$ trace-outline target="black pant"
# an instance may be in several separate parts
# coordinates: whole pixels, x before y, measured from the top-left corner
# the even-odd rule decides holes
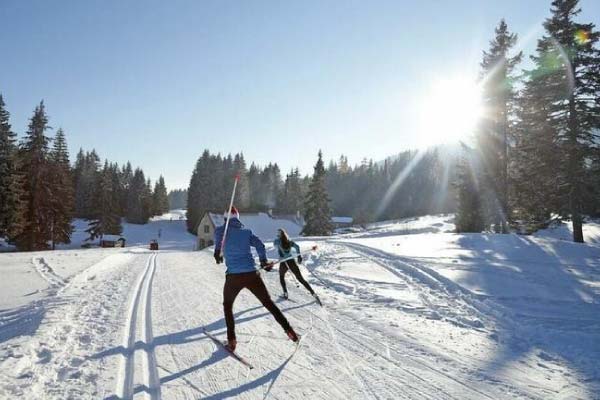
[[[294,260],[290,260],[280,263],[279,270],[280,282],[284,292],[288,292],[287,291],[285,280],[285,275],[289,268],[297,279],[311,294],[314,294],[314,291],[310,285],[303,277],[300,271],[298,266]]]
[[[227,274],[223,291],[224,304],[224,311],[227,328],[227,336],[230,341],[236,339],[235,332],[235,323],[233,315],[233,304],[237,296],[242,289],[246,288],[252,292],[269,312],[273,315],[276,320],[286,332],[291,329],[290,324],[280,310],[274,303],[271,298],[258,271],[252,272],[238,274]]]

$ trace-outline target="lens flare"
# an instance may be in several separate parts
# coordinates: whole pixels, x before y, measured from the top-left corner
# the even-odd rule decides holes
[[[575,40],[577,44],[582,45],[587,44],[590,40],[590,35],[589,31],[583,29],[579,29],[575,34]]]

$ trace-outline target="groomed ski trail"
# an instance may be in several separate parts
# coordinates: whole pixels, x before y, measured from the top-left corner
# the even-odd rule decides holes
[[[126,400],[133,399],[136,390],[143,391],[145,397],[151,400],[160,400],[161,396],[160,385],[156,359],[153,346],[152,311],[151,303],[152,299],[152,284],[157,266],[157,254],[153,253],[149,256],[145,267],[138,280],[131,297],[128,312],[127,321],[124,332],[123,345],[124,350],[121,356],[119,372],[117,379],[116,395],[119,399]],[[138,342],[144,351],[143,366],[143,386],[135,388],[135,359]],[[140,342],[135,341],[140,335]]]
[[[337,291],[337,286],[333,281],[330,290],[306,273],[316,291],[322,296],[324,307],[319,307],[304,288],[290,287],[291,301],[277,300],[278,305],[299,334],[311,331],[290,361],[286,361],[292,345],[272,317],[248,291],[242,291],[235,304],[236,328],[239,349],[255,367],[251,371],[219,349],[202,332],[204,326],[217,336],[223,335],[225,327],[222,311],[223,268],[215,265],[209,250],[195,253],[165,253],[163,273],[157,281],[158,306],[161,319],[155,327],[160,333],[155,339],[160,371],[169,371],[162,376],[164,399],[222,398],[259,399],[266,397],[270,399],[364,399],[464,399],[507,398],[506,393],[523,394],[517,388],[488,379],[466,364],[449,360],[421,346],[407,334],[399,331],[397,335],[368,322],[360,313],[377,313],[372,304]],[[280,290],[278,273],[261,273],[272,296],[276,300]],[[358,305],[357,310],[335,303],[339,296],[348,296],[349,306]],[[324,253],[337,250],[333,245],[325,244]],[[329,265],[320,264],[316,273]],[[322,255],[320,263],[327,262]]]

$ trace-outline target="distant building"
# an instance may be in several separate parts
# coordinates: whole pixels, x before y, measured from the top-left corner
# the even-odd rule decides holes
[[[125,238],[120,236],[114,235],[103,235],[103,236],[100,240],[100,247],[125,247]]]
[[[240,213],[240,220],[245,227],[252,230],[254,234],[264,241],[273,240],[276,236],[278,229],[283,228],[292,237],[299,236],[304,224],[302,218],[297,215],[289,215],[277,216],[270,213],[258,212],[260,213]],[[199,250],[214,245],[214,234],[216,227],[223,225],[225,220],[222,213],[208,212],[201,218],[197,228],[197,247]]]
[[[331,218],[331,220],[335,229],[343,228],[352,226],[353,224],[353,218],[351,217],[343,217],[335,216]]]

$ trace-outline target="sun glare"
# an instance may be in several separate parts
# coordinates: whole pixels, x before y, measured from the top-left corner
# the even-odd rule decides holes
[[[478,121],[482,115],[481,92],[480,88],[475,81],[464,78],[455,78],[451,79],[439,80],[432,84],[421,101],[419,112],[419,134],[422,147],[432,146],[437,144],[454,143],[467,139],[473,133]]]

